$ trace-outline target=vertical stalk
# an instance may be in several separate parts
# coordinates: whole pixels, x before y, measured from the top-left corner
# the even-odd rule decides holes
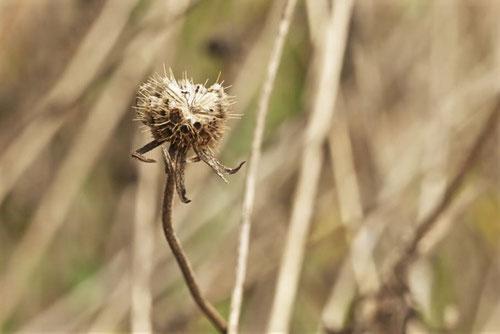
[[[226,322],[218,312],[202,295],[190,264],[187,259],[178,239],[175,234],[172,222],[172,209],[174,189],[174,178],[170,172],[167,172],[167,178],[164,190],[162,212],[162,225],[166,239],[179,266],[183,275],[185,281],[195,302],[204,314],[221,333],[225,333],[227,329]]]

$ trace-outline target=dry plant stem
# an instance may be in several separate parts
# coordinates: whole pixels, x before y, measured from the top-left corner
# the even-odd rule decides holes
[[[137,1],[133,0],[122,1],[118,0],[108,0],[87,34],[79,45],[59,79],[51,88],[49,92],[41,101],[37,101],[35,109],[20,116],[27,119],[22,122],[30,122],[21,130],[16,132],[8,146],[2,152],[0,159],[0,174],[2,178],[0,185],[0,203],[4,200],[6,195],[10,192],[20,178],[38,156],[41,151],[47,146],[68,118],[72,112],[68,109],[72,107],[88,86],[102,64],[107,58],[108,53],[115,43]],[[1,124],[0,133],[4,133],[12,128],[9,124]],[[47,113],[53,113],[54,109],[57,115],[50,117],[33,117],[33,115],[41,115]],[[61,109],[66,111],[66,115],[60,115],[57,111]]]
[[[144,76],[158,51],[173,35],[173,31],[167,30],[159,33],[149,34],[141,34],[131,41],[124,54],[122,62],[112,75],[106,89],[106,94],[101,94],[99,99],[89,112],[84,124],[78,129],[68,154],[58,166],[54,178],[38,204],[31,218],[26,231],[10,257],[5,271],[0,280],[0,293],[2,300],[0,304],[0,325],[4,322],[15,309],[23,296],[28,293],[29,278],[51,243],[58,230],[63,226],[71,205],[87,176],[98,161],[99,156],[112,136],[120,120],[128,110],[127,106],[128,102],[122,97],[135,92],[139,79]],[[137,57],[142,58],[141,64],[137,63]]]
[[[172,220],[172,209],[174,190],[174,178],[170,172],[170,166],[171,162],[165,157],[169,154],[164,151],[164,156],[166,167],[167,180],[166,181],[163,198],[162,217],[162,223],[164,232],[166,239],[179,266],[192,296],[199,307],[206,316],[221,333],[225,333],[227,329],[226,322],[213,306],[202,296],[200,289],[197,283],[192,269],[183,251],[179,241],[174,232]]]
[[[37,333],[49,327],[60,329],[64,325],[60,331],[68,333],[76,331],[79,325],[89,323],[95,313],[105,308],[121,308],[116,304],[110,305],[108,295],[112,292],[88,295],[88,291],[93,287],[100,286],[118,285],[120,281],[128,278],[118,274],[128,271],[125,257],[128,250],[121,249],[95,273],[87,278],[47,307],[19,329],[21,333]],[[296,124],[285,132],[285,136],[279,145],[272,146],[262,161],[262,165],[268,172],[259,175],[258,182],[264,185],[261,194],[267,194],[279,184],[287,182],[293,174],[291,170],[284,171],[279,169],[280,165],[275,164],[277,156],[284,157],[283,165],[292,165],[296,162],[298,153],[298,139],[293,134],[293,129],[299,129]],[[228,197],[223,198],[215,204],[196,213],[202,218],[194,224],[190,224],[189,229],[182,231],[184,240],[190,239],[204,225],[223,210],[237,207],[237,197]],[[159,264],[164,272],[170,272],[175,264],[168,261],[167,266],[163,265],[170,256],[170,252],[164,252],[155,257],[155,269]],[[166,291],[177,281],[171,274],[167,280],[162,280],[162,286],[152,291],[153,299],[157,299],[162,291]],[[121,196],[129,199],[120,198],[118,207],[124,206],[123,202],[129,203],[132,197],[124,193],[133,191],[126,189]],[[203,186],[203,192],[212,192],[201,182],[197,182],[198,188],[193,189],[191,193],[196,196]],[[117,212],[112,225],[119,224],[117,220],[121,222],[123,213]],[[118,303],[127,304],[128,294],[124,294]],[[185,205],[179,215],[186,218],[188,209]],[[265,234],[277,238],[279,232],[273,230]],[[118,324],[107,324],[107,329],[118,328]],[[226,245],[222,245],[219,239],[213,242],[227,250]],[[235,193],[244,192],[242,184]],[[199,275],[206,281],[209,275]],[[157,221],[161,221],[161,212],[159,212]],[[256,278],[252,276],[251,283],[254,283]],[[185,219],[176,216],[180,222]],[[255,248],[261,250],[264,248],[258,246]],[[118,322],[124,321],[125,315]],[[209,169],[198,169],[203,172]],[[210,266],[209,262],[208,264],[200,269]],[[203,280],[198,283],[203,286]],[[255,209],[263,210],[263,207]],[[81,303],[82,298],[86,301]],[[257,253],[256,258],[260,258]],[[213,272],[211,267],[209,272]],[[183,301],[183,305],[187,304]]]
[[[253,53],[245,62],[249,63],[242,66],[242,71],[238,75],[239,79],[236,84],[233,85],[233,92],[239,92],[233,95],[239,96],[237,105],[240,110],[244,110],[247,105],[251,102],[249,95],[247,91],[253,91],[257,84],[258,80],[254,80],[248,81],[248,75],[244,75],[244,68],[252,68],[256,64],[260,64],[260,53],[254,55]],[[62,323],[67,323],[67,315],[58,318],[56,314],[63,314],[58,312],[57,310],[48,309],[41,314],[40,314],[32,321],[28,323],[28,327],[23,327],[29,329],[28,332],[33,332],[29,326],[33,325],[38,325],[38,320],[42,318],[49,317],[61,319],[65,319],[59,321]],[[187,162],[198,162],[200,161],[199,157],[197,155],[187,158]],[[68,301],[66,305],[62,305],[60,309],[63,309],[67,311],[72,309],[67,305],[71,305],[76,304]],[[253,52],[263,50],[262,42],[256,44],[257,46]],[[155,260],[155,264],[161,263],[167,256],[161,256]],[[194,230],[190,229],[187,235],[191,236],[199,227],[196,227]],[[209,211],[208,217],[216,212],[219,212],[220,208],[218,209],[213,209],[216,211]],[[267,39],[265,32],[259,37],[262,40]],[[219,202],[219,206],[226,207],[225,201],[221,201],[223,202]],[[208,170],[206,172],[202,172],[203,177],[199,177],[201,179],[205,177]],[[72,297],[71,302],[79,298],[76,297]],[[275,166],[274,163],[269,162],[268,165]],[[98,299],[97,303],[102,303],[102,299]],[[207,216],[204,216],[204,220],[200,220],[206,222]],[[198,189],[192,193],[198,193],[200,189]],[[81,318],[82,314],[78,314],[77,318]],[[186,210],[183,210],[185,216],[187,214]],[[95,308],[90,311],[86,312],[94,312]],[[202,1],[197,1],[197,3],[202,3]],[[277,21],[275,18],[271,21]],[[125,268],[124,264],[121,268]],[[104,266],[107,268],[108,264]],[[291,143],[291,147],[294,147]],[[202,171],[206,171],[203,168]],[[100,296],[104,298],[106,296]],[[40,328],[39,326],[34,328]],[[83,292],[79,292],[81,293],[86,294]],[[265,28],[266,30],[270,30]],[[18,161],[19,159],[15,160]],[[100,285],[101,283],[97,284]],[[91,304],[91,302],[88,303]],[[72,317],[75,318],[75,316]]]
[[[138,0],[107,0],[89,30],[79,43],[77,49],[58,79],[43,97],[27,110],[20,110],[12,122],[8,121],[0,125],[0,133],[4,135],[10,133],[7,138],[12,137],[12,142],[4,152],[12,151],[19,157],[18,150],[12,150],[17,146],[32,149],[35,154],[26,154],[23,164],[16,161],[7,161],[7,170],[15,177],[5,177],[10,183],[1,186],[0,193],[9,191],[21,175],[29,166],[41,150],[46,147],[56,131],[52,130],[53,123],[62,119],[61,110],[65,110],[64,114],[75,112],[67,109],[73,109],[84,92],[102,67],[102,62],[109,59],[108,55],[127,22],[131,11],[135,6]],[[37,138],[39,133],[49,132],[42,142],[32,141],[33,136],[28,135],[33,127]],[[62,124],[58,124],[56,130],[59,130]],[[20,129],[14,124],[22,124]],[[4,163],[0,161],[1,170]]]
[[[379,333],[392,333],[396,330],[404,332],[406,328],[408,318],[413,311],[414,307],[407,297],[411,294],[409,290],[407,273],[411,264],[418,258],[422,243],[431,230],[435,227],[445,213],[460,189],[468,172],[478,160],[479,155],[498,125],[500,114],[500,102],[489,115],[457,173],[444,193],[442,198],[424,219],[420,221],[412,239],[408,241],[406,248],[396,261],[391,267],[385,282],[373,296],[364,300],[374,304],[374,312],[367,316],[361,311],[364,307],[362,302],[354,313],[360,315],[352,321],[353,327],[348,330],[356,333],[368,330]],[[390,320],[386,317],[390,314]]]
[[[277,332],[284,333],[288,332],[300,275],[301,268],[307,242],[307,238],[323,159],[322,146],[329,132],[336,99],[351,13],[354,0],[334,1],[334,8],[325,24],[325,37],[314,58],[317,81],[312,110],[305,131],[299,178],[295,192],[293,206],[281,264],[268,328],[268,332]]]
[[[394,266],[394,272],[399,279],[403,278],[406,273],[407,269],[415,259],[421,242],[428,233],[435,225],[444,211],[445,211],[460,188],[467,173],[475,163],[485,144],[493,133],[498,125],[500,114],[500,101],[489,116],[479,134],[457,174],[447,188],[441,200],[423,221],[419,225],[411,241],[406,249]]]
[[[155,222],[158,217],[157,210],[157,203],[156,199],[158,192],[159,179],[161,176],[161,166],[156,165],[152,166],[144,164],[138,164],[137,168],[138,174],[138,182],[135,191],[136,193],[133,232],[132,258],[130,288],[131,292],[130,319],[131,321],[131,328],[134,333],[140,332],[144,334],[152,333],[151,315],[151,311],[153,303],[151,280],[154,268],[154,241],[156,236],[155,231]],[[148,138],[143,134],[137,137],[141,139]],[[128,305],[120,305],[121,309],[127,309]],[[100,328],[114,328],[111,326],[104,326]],[[106,307],[108,311],[111,309]]]
[[[241,228],[240,232],[235,285],[232,294],[229,319],[229,327],[228,332],[231,334],[236,334],[238,330],[242,301],[244,284],[248,259],[250,233],[251,227],[250,219],[254,204],[257,173],[259,165],[266,117],[268,110],[271,93],[273,88],[285,41],[297,1],[295,0],[288,0],[285,5],[282,17],[279,26],[279,30],[275,40],[268,65],[266,76],[259,100],[258,107],[257,120],[254,132],[248,172],[246,177],[245,194],[241,217]]]

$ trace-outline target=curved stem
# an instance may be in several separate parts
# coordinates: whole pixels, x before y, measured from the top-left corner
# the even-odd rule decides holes
[[[167,178],[164,192],[162,212],[162,223],[164,232],[166,239],[179,266],[192,296],[201,310],[205,315],[221,333],[225,333],[227,329],[226,322],[218,312],[202,295],[193,273],[193,271],[175,234],[172,222],[172,209],[174,189],[174,178],[171,173],[167,173]]]

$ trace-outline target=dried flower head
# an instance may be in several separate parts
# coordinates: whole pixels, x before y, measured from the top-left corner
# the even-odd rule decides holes
[[[186,162],[204,161],[226,182],[225,174],[233,174],[237,172],[244,162],[234,169],[224,166],[214,157],[213,149],[216,148],[227,128],[226,121],[233,116],[230,112],[230,107],[233,103],[232,97],[227,95],[222,84],[217,82],[207,88],[201,84],[195,84],[184,75],[183,79],[177,81],[170,70],[170,77],[155,75],[146,82],[140,86],[135,107],[139,120],[149,128],[154,140],[132,153],[133,156],[144,162],[156,162],[152,159],[146,158],[143,154],[165,143],[169,143],[168,153],[165,157],[168,172],[174,177],[178,194],[183,202],[189,202],[185,195],[184,178],[184,173]],[[187,153],[192,148],[196,156],[187,159]]]

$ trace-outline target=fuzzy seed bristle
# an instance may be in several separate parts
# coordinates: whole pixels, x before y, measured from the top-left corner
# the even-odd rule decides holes
[[[223,165],[214,157],[214,151],[227,129],[226,121],[241,115],[230,115],[230,106],[234,103],[232,97],[226,94],[224,87],[218,81],[207,88],[205,84],[194,84],[192,78],[188,80],[186,72],[181,80],[177,81],[170,70],[170,75],[159,76],[155,74],[139,87],[135,109],[137,113],[137,120],[141,121],[146,129],[150,131],[154,139],[140,148],[132,152],[132,156],[146,163],[152,163],[156,161],[143,155],[159,146],[162,146],[167,173],[175,179],[175,186],[180,199],[186,204],[190,201],[186,196],[186,190],[184,184],[184,171],[187,162],[203,161],[220,177],[227,182],[225,176],[236,173],[245,162],[240,163],[235,169]],[[192,149],[195,154],[194,158],[187,158],[187,152]],[[163,145],[168,143],[168,149]]]
[[[229,107],[234,103],[231,97],[227,95],[222,84],[217,82],[207,88],[204,84],[194,84],[192,79],[188,79],[185,72],[183,78],[177,81],[170,70],[170,75],[162,77],[156,74],[149,78],[147,82],[141,85],[137,97],[137,103],[135,107],[139,120],[149,127],[154,139],[159,142],[166,142],[184,147],[215,148],[219,142],[227,128],[226,123],[227,119],[231,117]]]

